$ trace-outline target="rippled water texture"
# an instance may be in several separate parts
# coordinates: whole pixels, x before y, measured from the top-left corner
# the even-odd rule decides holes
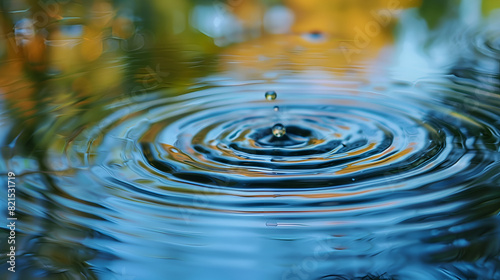
[[[3,254],[0,275],[14,279],[313,279],[500,279],[500,32],[493,16],[470,25],[461,32],[450,32],[450,25],[467,26],[461,17],[444,19],[450,23],[436,29],[426,15],[425,0],[419,15],[415,7],[403,14],[394,32],[394,42],[379,43],[372,37],[370,47],[360,48],[354,40],[335,41],[343,32],[327,29],[274,35],[235,43],[224,37],[216,37],[217,53],[203,58],[179,50],[162,48],[127,52],[124,64],[112,57],[105,61],[102,69],[124,68],[123,80],[113,77],[113,86],[92,88],[99,96],[80,90],[90,83],[85,73],[102,74],[96,64],[75,73],[52,73],[41,80],[38,67],[28,69],[33,76],[20,77],[2,87],[2,173],[16,172],[17,246],[16,274],[10,273]],[[41,89],[39,95],[11,97],[23,87]],[[67,96],[54,94],[68,83],[78,94]],[[353,58],[342,46],[355,45],[362,57]],[[7,229],[3,226],[1,248],[7,250]],[[277,7],[274,15],[288,15],[284,6]],[[204,10],[193,13],[203,19]]]

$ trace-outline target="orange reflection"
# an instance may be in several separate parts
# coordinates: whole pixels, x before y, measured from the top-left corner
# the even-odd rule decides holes
[[[394,161],[412,152],[414,149],[413,147],[409,147],[399,152],[384,159],[369,163],[360,164],[360,163],[375,160],[380,158],[386,155],[394,150],[394,147],[392,147],[387,150],[377,155],[364,159],[358,161],[347,165],[344,169],[338,171],[334,174],[346,174],[358,171],[366,170],[367,169],[380,166],[385,165]]]
[[[103,42],[102,33],[98,30],[94,30],[90,28],[85,28],[84,31],[83,41],[81,45],[81,54],[84,59],[88,61],[93,61],[100,57],[103,51]]]
[[[357,62],[375,58],[383,47],[392,43],[393,37],[392,30],[401,9],[420,5],[420,1],[378,0],[369,1],[359,0],[285,0],[284,5],[294,14],[294,20],[289,33],[280,35],[268,35],[253,41],[242,43],[229,48],[225,53],[225,59],[229,62],[236,60],[240,61],[237,65],[231,64],[225,65],[226,69],[238,75],[259,75],[262,71],[275,70],[294,70],[321,69],[343,69]],[[249,15],[240,10],[236,15],[244,22]],[[248,5],[259,1],[241,0],[242,5]],[[252,73],[252,69],[259,72]]]

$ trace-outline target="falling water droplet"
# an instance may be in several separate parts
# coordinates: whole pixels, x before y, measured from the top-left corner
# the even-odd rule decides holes
[[[282,124],[278,123],[279,124],[275,124],[272,128],[272,132],[274,136],[279,138],[285,135],[286,134],[286,130],[284,126]]]
[[[274,106],[274,111],[278,112],[279,110],[279,106]]]
[[[270,101],[275,100],[277,96],[277,93],[274,91],[267,91],[265,94],[265,98]]]

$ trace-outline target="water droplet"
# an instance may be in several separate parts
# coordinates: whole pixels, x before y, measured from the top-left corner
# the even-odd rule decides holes
[[[355,178],[352,178],[352,181],[355,181]]]
[[[275,124],[272,128],[272,132],[274,136],[279,138],[280,137],[284,136],[286,134],[286,130],[284,126],[283,125],[278,123],[279,124]]]
[[[278,112],[279,110],[279,106],[274,106],[274,111]]]
[[[267,91],[265,94],[265,98],[270,101],[275,100],[277,96],[277,93],[274,91]]]

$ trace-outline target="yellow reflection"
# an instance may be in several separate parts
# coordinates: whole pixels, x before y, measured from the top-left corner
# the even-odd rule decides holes
[[[419,5],[421,1],[377,0],[370,1],[358,0],[285,0],[284,4],[291,10],[295,17],[290,33],[279,35],[268,35],[253,41],[241,43],[231,47],[224,53],[228,63],[238,59],[238,64],[227,63],[225,69],[243,76],[256,75],[269,70],[296,70],[300,71],[310,69],[343,69],[357,62],[377,57],[382,48],[392,43],[393,39],[392,30],[401,9]],[[244,22],[251,15],[240,12],[235,14]],[[246,5],[257,1],[242,1]]]
[[[371,157],[357,161],[353,163],[349,164],[341,170],[334,173],[337,174],[346,174],[358,171],[366,170],[370,168],[386,165],[399,159],[412,152],[415,149],[411,146],[395,154],[380,160],[378,160],[388,154],[394,150],[394,146],[385,151],[381,153]],[[372,161],[377,160],[373,162],[367,163],[363,163],[366,162]]]
[[[92,18],[90,22],[91,25],[96,29],[101,29],[110,26],[115,13],[112,4],[108,1],[102,0],[98,0],[93,3],[93,4],[91,8],[91,12]]]
[[[90,61],[96,60],[102,54],[103,50],[103,41],[102,34],[100,30],[96,30],[89,28],[84,28],[84,32],[83,41],[81,47],[81,54],[85,60]]]

